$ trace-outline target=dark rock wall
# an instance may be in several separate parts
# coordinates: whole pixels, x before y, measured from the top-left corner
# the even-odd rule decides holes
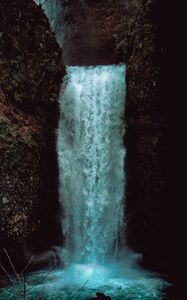
[[[171,228],[168,179],[169,175],[168,110],[169,105],[166,93],[167,85],[166,62],[166,49],[163,38],[164,28],[164,24],[162,19],[163,9],[159,1],[153,0],[143,1],[136,15],[132,18],[131,25],[131,29],[129,33],[129,52],[126,58],[127,68],[127,96],[126,113],[125,117],[126,121],[126,132],[125,143],[127,148],[126,167],[126,233],[127,243],[129,247],[143,254],[144,261],[145,265],[162,272],[170,272],[172,267],[172,251],[170,242]]]
[[[115,64],[123,61],[124,53],[124,48],[127,42],[127,36],[129,25],[129,18],[137,9],[135,1],[105,0],[94,1],[92,0],[62,0],[63,10],[64,34],[63,59],[66,65],[90,65]]]
[[[16,246],[22,253],[25,246],[32,245],[36,248],[40,249],[47,247],[47,243],[55,243],[56,236],[54,228],[58,227],[57,223],[58,217],[58,195],[57,191],[58,181],[58,174],[57,157],[55,147],[55,130],[57,126],[58,114],[58,103],[57,98],[64,71],[64,67],[61,62],[62,53],[49,27],[48,21],[42,10],[31,0],[8,0],[0,2],[0,179],[0,247],[9,249],[10,253]]]
[[[166,76],[165,67],[166,51],[162,34],[162,8],[159,0],[136,0],[132,1],[120,0],[95,1],[91,0],[62,0],[64,29],[64,40],[63,59],[66,65],[94,65],[124,62],[127,66],[127,92],[125,122],[126,126],[126,135],[124,139],[127,150],[126,165],[126,177],[125,240],[130,248],[143,254],[144,265],[162,272],[171,272],[170,230],[168,180],[168,103],[165,91]],[[55,147],[55,130],[58,118],[58,109],[57,98],[60,82],[65,70],[61,63],[61,52],[50,29],[47,19],[41,9],[31,0],[7,0],[0,3],[0,162],[0,227],[1,247],[12,249],[15,244],[17,248],[23,249],[24,243],[31,248],[43,250],[53,244],[57,243],[60,236],[58,224],[59,210],[57,198],[58,175],[57,158]]]

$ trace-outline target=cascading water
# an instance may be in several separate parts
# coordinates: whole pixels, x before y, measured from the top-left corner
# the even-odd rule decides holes
[[[142,271],[136,264],[136,255],[126,252],[115,257],[115,253],[118,252],[118,236],[123,219],[124,203],[124,165],[125,151],[123,143],[124,127],[125,87],[125,65],[111,66],[83,67],[67,67],[67,75],[64,81],[60,99],[61,113],[58,131],[58,141],[57,145],[60,173],[60,196],[64,211],[62,225],[64,231],[66,255],[65,268],[41,272],[36,272],[27,277],[27,285],[29,293],[29,299],[34,300],[41,295],[44,300],[66,300],[70,299],[83,300],[92,297],[99,291],[111,296],[113,300],[141,299],[146,300],[163,300],[161,290],[166,283],[152,274]],[[15,292],[14,287],[10,286],[5,292],[3,299],[10,300]],[[23,287],[22,282],[17,282],[17,290],[22,291]],[[48,280],[44,283],[44,278]]]
[[[123,217],[124,187],[124,161],[125,151],[123,143],[124,126],[125,74],[125,65],[113,66],[81,67],[67,67],[67,75],[65,80],[61,97],[61,114],[58,132],[58,152],[60,171],[60,193],[64,214],[62,224],[66,241],[65,245],[70,262],[87,264],[92,263],[105,263],[115,252],[117,246],[118,236]]]
[[[124,163],[125,151],[123,142],[124,130],[125,84],[125,65],[114,66],[80,67],[67,67],[67,75],[64,80],[60,101],[61,112],[58,131],[58,141],[57,145],[60,174],[60,197],[63,209],[62,226],[65,238],[66,266],[50,270],[31,273],[26,275],[26,294],[32,300],[41,298],[47,300],[66,300],[71,299],[82,300],[94,297],[96,292],[100,291],[111,296],[113,300],[135,300],[139,299],[146,300],[160,300],[165,299],[161,290],[169,285],[153,274],[141,270],[136,263],[136,255],[127,251],[119,255],[118,238],[123,220],[125,187]],[[42,7],[49,20],[51,28],[55,33],[58,42],[62,47],[63,39],[63,23],[61,22],[62,10],[61,0],[33,0]],[[13,285],[8,286],[0,291],[0,299],[12,300],[23,293],[23,281],[16,280]]]
[[[57,41],[61,47],[63,43],[63,32],[62,13],[62,4],[60,0],[33,0],[37,3],[35,4],[41,5],[45,13],[49,20],[50,26],[52,30],[55,34]]]

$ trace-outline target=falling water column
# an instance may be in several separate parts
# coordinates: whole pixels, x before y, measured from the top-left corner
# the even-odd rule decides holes
[[[124,130],[125,82],[125,65],[113,66],[81,67],[67,67],[67,73],[62,90],[62,94],[60,99],[61,113],[58,132],[58,154],[60,170],[60,195],[64,213],[62,224],[65,237],[65,246],[69,255],[69,262],[74,263],[105,263],[114,253],[114,249],[117,244],[118,236],[123,217],[124,195],[124,163],[125,151],[123,142]]]

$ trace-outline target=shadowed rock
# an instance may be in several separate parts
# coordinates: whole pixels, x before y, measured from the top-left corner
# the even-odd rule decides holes
[[[106,294],[97,292],[96,295],[97,297],[88,298],[85,300],[111,300],[113,299],[109,296],[105,296],[105,295]]]

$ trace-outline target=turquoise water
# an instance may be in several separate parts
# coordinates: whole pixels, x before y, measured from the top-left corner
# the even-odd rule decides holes
[[[62,228],[65,239],[65,246],[59,250],[61,258],[66,253],[64,264],[66,268],[56,270],[37,272],[26,276],[26,283],[27,299],[50,300],[65,300],[72,299],[83,300],[95,296],[96,292],[101,292],[115,300],[159,300],[163,299],[163,288],[167,286],[166,282],[152,274],[141,269],[137,266],[138,255],[125,250],[120,254],[119,239],[125,219],[124,209],[125,179],[124,169],[125,151],[123,140],[125,132],[124,127],[125,93],[125,65],[112,66],[82,67],[67,67],[67,75],[64,80],[60,101],[61,112],[57,134],[58,138],[57,146],[60,176],[59,194],[63,209]],[[23,283],[16,283],[16,288],[8,287],[1,294],[0,299],[24,299],[20,296],[11,294],[16,290],[18,294],[23,290]]]
[[[63,271],[61,270],[57,270],[50,273],[47,278],[43,280],[41,284],[35,286],[36,283],[41,281],[48,273],[47,271],[43,272],[38,272],[27,276],[26,281],[27,283],[26,290],[32,289],[27,295],[27,299],[34,300],[38,299],[42,300],[64,300],[71,299],[84,300],[87,298],[95,296],[96,292],[102,292],[109,296],[114,300],[136,300],[140,299],[145,300],[159,300],[163,299],[163,288],[167,286],[167,283],[157,277],[135,272],[133,276],[129,276],[121,278],[116,276],[110,276],[107,274],[108,270],[103,267],[94,266],[76,265],[67,270]],[[7,290],[2,293],[0,297],[1,300],[23,299],[18,297],[16,297],[6,291],[15,291],[15,288],[7,288]],[[22,285],[17,284],[16,289],[19,293],[23,289]]]
[[[116,255],[118,248],[118,240],[122,225],[124,208],[125,179],[124,170],[125,149],[123,143],[124,129],[125,89],[125,65],[111,65],[113,66],[81,67],[66,67],[67,75],[65,78],[60,99],[61,114],[59,123],[57,148],[60,172],[60,180],[59,193],[63,209],[62,226],[65,238],[65,248],[67,252],[67,256],[66,260],[72,264],[77,263],[89,264],[92,263],[105,263],[109,257]]]

